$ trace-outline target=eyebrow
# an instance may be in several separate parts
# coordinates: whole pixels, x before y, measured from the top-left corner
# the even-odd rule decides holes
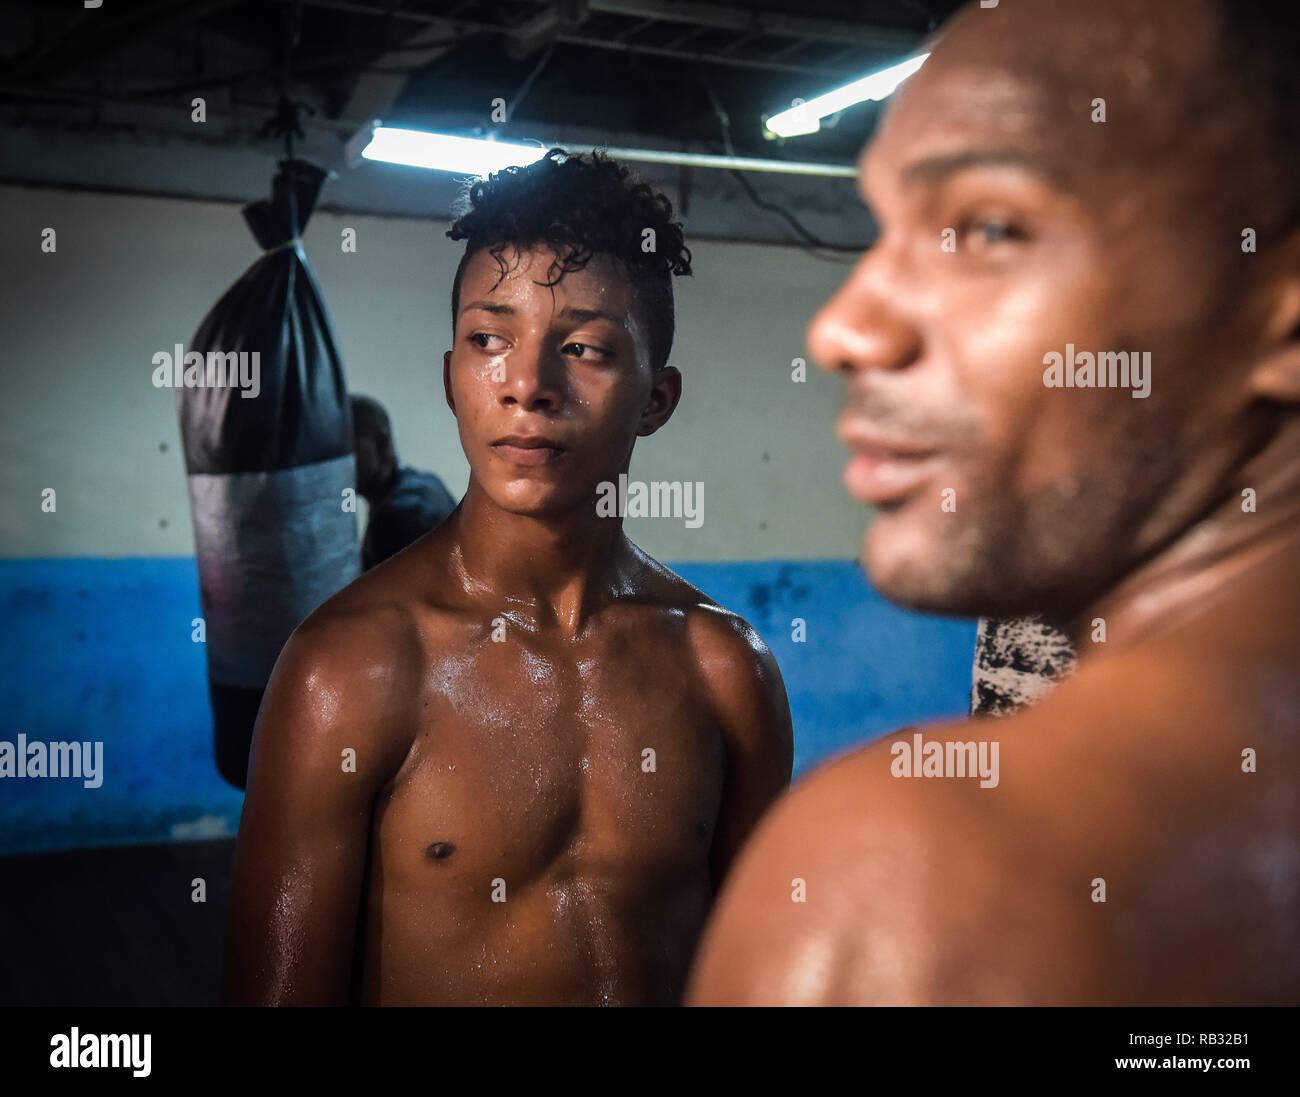
[[[462,307],[461,313],[475,309],[498,315],[514,315],[516,311],[512,305],[481,300],[468,303]]]
[[[589,322],[595,320],[602,320],[610,322],[621,327],[626,327],[626,318],[605,310],[580,308],[567,306],[558,314],[564,318],[581,322]]]
[[[918,183],[935,184],[943,181],[955,174],[971,168],[989,166],[1018,168],[1039,176],[1048,181],[1059,184],[1059,176],[1040,160],[1026,151],[1018,149],[993,149],[989,150],[972,150],[926,158],[909,164],[903,171],[904,182],[909,185]]]
[[[605,310],[581,308],[566,306],[558,315],[563,318],[581,323],[596,320],[604,320],[626,328],[626,318]],[[484,300],[467,303],[460,311],[464,312],[475,309],[498,315],[515,315],[517,311],[512,305]]]

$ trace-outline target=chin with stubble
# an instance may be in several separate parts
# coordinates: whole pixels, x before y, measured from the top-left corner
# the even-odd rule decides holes
[[[961,458],[946,470],[941,467],[909,497],[881,502],[863,538],[863,564],[873,586],[885,597],[907,608],[944,615],[1006,617],[1040,614],[1057,621],[1069,620],[1098,598],[1155,547],[1163,534],[1151,529],[1150,518],[1174,489],[1179,465],[1176,442],[1131,432],[1111,437],[1109,445],[1075,460],[1053,460],[1056,472],[1039,477],[1012,461],[997,462],[995,472],[961,470]]]

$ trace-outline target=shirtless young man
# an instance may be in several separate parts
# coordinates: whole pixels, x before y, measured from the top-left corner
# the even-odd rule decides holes
[[[680,1001],[691,956],[718,885],[749,829],[790,781],[791,722],[781,676],[768,649],[749,626],[641,552],[622,532],[621,519],[597,516],[597,486],[628,470],[634,441],[665,425],[680,398],[681,376],[667,361],[673,330],[671,273],[689,273],[689,256],[668,202],[611,161],[551,156],[475,186],[471,208],[449,234],[468,243],[453,291],[454,347],[444,356],[444,384],[472,473],[467,494],[445,523],[332,597],[298,628],[277,663],[260,712],[237,847],[228,924],[225,999],[231,1003],[534,1004],[668,1004]],[[642,252],[644,229],[655,229],[657,252]]]
[[[810,327],[809,346],[823,367],[844,374],[847,398],[838,434],[856,452],[845,473],[851,495],[880,507],[863,543],[871,580],[901,604],[964,615],[1044,613],[1065,623],[1082,657],[1078,669],[1036,706],[1016,715],[929,728],[918,758],[911,735],[898,735],[832,764],[782,798],[742,855],[706,932],[688,998],[692,1003],[1131,1004],[1295,1003],[1300,1000],[1300,248],[1295,56],[1300,42],[1291,0],[1003,0],[994,8],[966,7],[898,97],[861,166],[864,194],[879,216],[883,234]],[[1044,375],[1070,344],[1087,352],[1151,352],[1150,387],[1049,388]],[[961,776],[947,742],[998,744],[997,783]],[[946,228],[955,230],[956,251],[941,248]]]

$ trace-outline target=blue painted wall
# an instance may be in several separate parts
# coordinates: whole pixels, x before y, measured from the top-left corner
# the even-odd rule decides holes
[[[212,767],[204,647],[191,641],[191,619],[200,615],[196,564],[192,558],[62,559],[0,559],[0,601],[5,623],[0,638],[0,687],[7,707],[0,739],[104,741],[103,786],[88,790],[76,779],[0,779],[0,853],[220,836],[236,829],[243,795],[225,785]],[[914,722],[965,713],[968,701],[974,636],[974,623],[921,616],[897,609],[873,593],[851,562],[770,562],[676,564],[674,569],[721,604],[746,617],[772,647],[785,679],[794,719],[797,772],[834,753]],[[807,642],[791,642],[793,618],[806,621]]]

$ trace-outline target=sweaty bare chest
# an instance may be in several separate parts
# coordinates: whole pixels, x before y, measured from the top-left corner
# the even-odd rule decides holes
[[[434,870],[442,887],[455,883],[486,893],[486,882],[499,877],[522,883],[554,875],[610,876],[631,873],[646,882],[704,863],[715,825],[724,774],[720,732],[677,652],[666,645],[644,644],[637,655],[606,644],[557,653],[522,643],[487,643],[468,654],[440,662],[433,670],[412,749],[376,815],[376,834],[389,868],[419,880]]]

